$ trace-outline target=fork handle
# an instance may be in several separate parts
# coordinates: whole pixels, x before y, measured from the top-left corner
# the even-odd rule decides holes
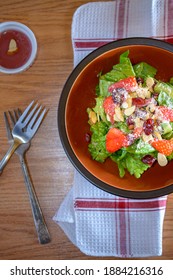
[[[10,147],[5,155],[0,162],[0,174],[1,174],[4,168],[15,151],[21,143],[17,141],[14,141],[12,145]]]
[[[40,244],[45,244],[50,242],[51,241],[49,233],[43,216],[41,209],[39,205],[39,202],[36,195],[29,173],[24,157],[25,156],[20,156],[20,161],[22,169],[24,176],[26,186],[29,196],[32,212],[36,229],[38,237]]]

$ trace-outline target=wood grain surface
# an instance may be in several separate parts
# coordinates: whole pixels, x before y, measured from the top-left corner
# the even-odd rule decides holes
[[[0,158],[4,155],[8,147],[3,117],[3,112],[11,109],[18,108],[24,109],[33,99],[38,100],[50,110],[38,132],[32,141],[32,145],[27,154],[27,161],[35,188],[37,194],[50,232],[52,241],[46,245],[39,245],[35,230],[30,206],[18,158],[15,154],[11,159],[0,178],[0,260],[6,260],[45,259],[49,260],[54,259],[100,259],[84,255],[78,248],[73,245],[59,227],[53,222],[52,218],[71,187],[73,179],[73,167],[67,158],[60,142],[57,126],[57,109],[59,97],[64,84],[73,67],[73,55],[71,41],[71,29],[72,17],[75,11],[79,6],[88,2],[85,0],[70,0],[66,1],[52,0],[0,0],[0,22],[7,21],[18,21],[25,24],[32,29],[37,38],[38,44],[38,52],[37,57],[33,65],[25,72],[15,75],[0,74]],[[163,255],[160,257],[153,257],[153,259],[173,259],[173,194],[168,196],[167,208],[164,222],[163,237]],[[102,259],[111,259],[109,258],[99,258]]]

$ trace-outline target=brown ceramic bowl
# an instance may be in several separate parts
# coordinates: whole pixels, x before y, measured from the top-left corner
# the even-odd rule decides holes
[[[90,128],[88,124],[88,116],[85,110],[89,107],[93,107],[95,103],[95,88],[98,83],[98,79],[97,75],[101,72],[105,73],[111,70],[113,65],[118,63],[120,54],[127,50],[130,51],[130,58],[133,64],[143,61],[148,63],[158,69],[156,78],[167,82],[173,75],[173,46],[165,42],[159,40],[144,38],[129,38],[109,43],[99,48],[90,54],[80,62],[70,75],[62,91],[59,103],[58,114],[58,127],[61,140],[67,155],[78,171],[89,181],[101,189],[116,195],[132,198],[152,198],[168,194],[173,191],[173,161],[169,163],[166,167],[160,167],[157,163],[143,174],[139,180],[127,173],[124,178],[120,178],[116,164],[109,160],[104,163],[93,161],[88,151],[88,143],[86,142],[85,135],[90,132]]]

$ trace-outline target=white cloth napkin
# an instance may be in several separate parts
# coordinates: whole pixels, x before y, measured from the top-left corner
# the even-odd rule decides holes
[[[93,256],[113,256],[126,258],[131,257],[139,257],[158,256],[162,254],[162,236],[164,216],[166,208],[167,196],[149,200],[136,200],[118,197],[103,191],[97,188],[87,181],[75,170],[73,186],[65,198],[53,219],[63,230],[68,237],[83,253]],[[167,0],[164,1],[160,0],[116,0],[116,1],[88,3],[78,8],[73,16],[72,27],[72,39],[74,54],[74,66],[78,64],[80,60],[96,48],[108,42],[122,38],[131,37],[149,37],[166,40],[171,43],[173,36],[173,1]]]

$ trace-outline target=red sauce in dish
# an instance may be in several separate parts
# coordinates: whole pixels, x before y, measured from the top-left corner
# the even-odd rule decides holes
[[[28,37],[23,33],[19,31],[15,30],[8,30],[1,33],[0,34],[0,65],[5,68],[12,69],[18,68],[22,66],[26,63],[30,56],[31,55],[32,47],[31,43]],[[11,39],[15,40],[17,47],[16,51],[9,53],[9,47]]]

